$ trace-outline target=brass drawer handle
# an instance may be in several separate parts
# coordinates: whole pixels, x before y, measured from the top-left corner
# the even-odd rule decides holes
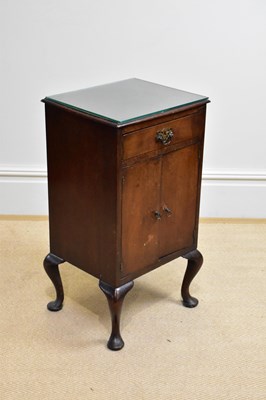
[[[156,141],[158,141],[166,145],[170,143],[174,135],[173,130],[170,128],[165,128],[157,132],[156,135]]]
[[[170,209],[166,206],[162,209],[169,215],[173,214],[172,213],[171,209]]]
[[[160,220],[161,218],[161,213],[158,211],[154,211],[154,215],[157,220]]]

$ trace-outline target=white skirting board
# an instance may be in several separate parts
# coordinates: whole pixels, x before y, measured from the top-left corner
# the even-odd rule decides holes
[[[259,172],[255,173],[239,173],[232,172],[220,173],[211,171],[213,172],[203,172],[203,176],[201,198],[200,217],[219,218],[266,218],[266,173]]]
[[[47,180],[47,172],[45,169],[36,166],[32,167],[27,167],[16,166],[12,167],[0,167],[0,215],[48,215],[48,203]]]
[[[204,171],[203,174],[200,216],[212,218],[266,218],[266,172],[262,171],[256,172],[208,171]],[[47,175],[45,169],[38,167],[31,168],[19,167],[0,167],[0,214],[13,215],[48,215]]]

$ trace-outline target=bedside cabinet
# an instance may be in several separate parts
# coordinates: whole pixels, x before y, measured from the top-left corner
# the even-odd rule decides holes
[[[123,81],[47,97],[43,100],[45,104],[46,116],[49,210],[50,252],[44,260],[44,267],[56,289],[56,300],[49,303],[47,307],[53,312],[62,309],[64,294],[58,265],[66,261],[99,279],[99,286],[108,299],[113,329],[107,346],[112,350],[120,350],[124,344],[120,332],[120,316],[124,297],[133,286],[134,279],[180,256],[187,259],[188,263],[181,290],[185,307],[195,307],[198,302],[189,292],[190,283],[201,267],[203,259],[197,248],[199,210],[206,107],[209,101],[207,97],[185,92],[138,79],[129,79]]]

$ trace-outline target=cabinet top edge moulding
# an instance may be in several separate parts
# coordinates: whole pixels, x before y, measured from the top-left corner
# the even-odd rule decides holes
[[[48,96],[41,100],[45,103],[51,103],[86,114],[108,124],[119,127],[148,119],[170,114],[200,105],[208,103],[209,99],[208,97],[176,89],[143,80],[134,78],[124,80],[70,92]]]

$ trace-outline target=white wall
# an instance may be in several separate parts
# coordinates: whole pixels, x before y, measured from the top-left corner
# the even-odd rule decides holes
[[[44,108],[39,99],[48,95],[132,77],[137,77],[185,90],[209,96],[212,102],[208,107],[201,215],[205,216],[244,217],[266,217],[266,159],[265,155],[266,135],[266,2],[262,0],[163,0],[136,0],[131,2],[123,0],[74,0],[17,1],[13,0],[0,0],[0,40],[1,50],[0,77],[1,81],[0,110],[0,214],[47,214],[46,172]]]

